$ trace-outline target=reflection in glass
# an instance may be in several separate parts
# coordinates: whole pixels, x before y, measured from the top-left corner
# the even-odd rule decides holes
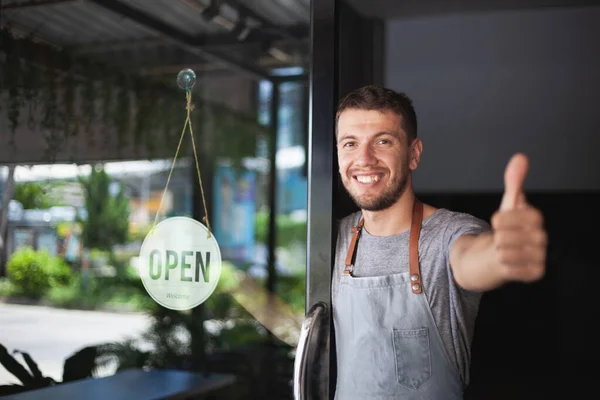
[[[0,392],[21,391],[82,379],[118,376],[125,369],[188,373],[215,398],[290,398],[294,347],[303,313],[306,240],[306,122],[309,1],[303,0],[277,5],[266,2],[159,1],[145,2],[60,2],[27,6],[12,0],[3,5],[0,108],[0,151],[2,212],[0,216],[0,364]],[[223,254],[223,272],[216,290],[204,304],[189,311],[170,311],[156,304],[145,291],[139,276],[139,247],[156,219],[184,216],[207,222],[197,172],[201,175],[210,222]],[[190,68],[195,74],[190,111],[199,163],[197,171],[189,135],[182,140],[179,156],[173,161],[186,115],[186,94],[177,81],[178,72]]]

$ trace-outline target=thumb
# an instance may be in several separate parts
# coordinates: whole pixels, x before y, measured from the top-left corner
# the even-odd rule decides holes
[[[516,153],[510,160],[505,170],[504,181],[505,189],[500,208],[501,211],[512,210],[525,203],[525,197],[523,191],[523,186],[528,168],[528,159],[523,153]]]

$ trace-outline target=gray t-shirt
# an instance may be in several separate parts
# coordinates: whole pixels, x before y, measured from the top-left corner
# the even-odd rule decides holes
[[[456,239],[464,234],[478,234],[490,229],[489,224],[468,214],[455,212],[445,209],[439,209],[423,221],[419,243],[419,256],[423,287],[441,337],[449,355],[465,385],[469,383],[469,370],[472,339],[481,293],[464,290],[454,281],[449,261],[449,251]],[[357,245],[353,274],[357,276],[378,276],[409,271],[409,230],[394,236],[379,237],[373,236],[363,229]],[[332,282],[332,307],[335,314],[335,301],[344,267],[345,260],[351,238],[351,229],[360,221],[361,213],[357,212],[341,220],[339,225],[336,258]]]

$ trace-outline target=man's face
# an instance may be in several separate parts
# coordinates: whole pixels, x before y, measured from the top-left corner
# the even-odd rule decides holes
[[[348,109],[340,114],[337,127],[337,143],[339,170],[344,186],[354,201],[361,209],[369,211],[378,211],[388,208],[398,200],[405,190],[409,181],[409,172],[417,167],[419,151],[411,151],[406,132],[402,128],[402,117],[391,112],[382,112],[370,110]],[[415,140],[413,144],[419,141]]]

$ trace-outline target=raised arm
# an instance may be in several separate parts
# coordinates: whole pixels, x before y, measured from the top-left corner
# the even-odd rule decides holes
[[[547,242],[547,234],[543,225],[543,216],[540,211],[527,203],[523,189],[523,185],[528,167],[528,159],[522,154],[515,154],[508,163],[505,173],[505,190],[499,210],[493,216],[491,220],[492,231],[476,235],[464,235],[457,239],[450,250],[450,262],[455,281],[464,289],[476,291],[485,291],[494,289],[508,282],[516,281],[523,282],[531,282],[541,279],[545,273]]]

